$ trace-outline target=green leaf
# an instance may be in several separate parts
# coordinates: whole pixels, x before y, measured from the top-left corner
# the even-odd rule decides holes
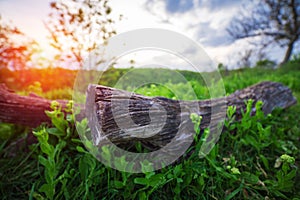
[[[184,179],[180,178],[175,179],[177,180],[177,183],[182,183],[184,181],[182,180]]]
[[[234,167],[233,167],[229,170],[234,174],[241,174],[238,168]]]
[[[73,121],[74,118],[72,114],[67,114],[66,119],[68,121],[72,123],[74,120]]]
[[[145,173],[145,177],[146,179],[150,179],[151,177],[155,175],[155,172],[151,171],[153,172],[149,172]]]
[[[38,157],[39,163],[46,167],[50,165],[48,160],[42,156],[40,154]]]
[[[87,179],[89,170],[88,169],[88,164],[86,163],[85,156],[82,156],[79,161],[79,169],[80,175],[82,180],[86,180]]]
[[[53,199],[54,193],[54,187],[53,189],[52,185],[48,184],[46,184],[42,185],[39,189],[39,192],[41,192],[45,193],[48,199]]]
[[[90,175],[91,171],[92,173],[96,167],[96,162],[94,158],[93,158],[91,154],[85,154],[80,158],[79,163],[79,170],[81,177],[83,180],[87,180],[89,175]]]
[[[111,153],[109,147],[105,145],[106,146],[102,146],[101,151],[102,149],[101,156],[104,160],[105,159],[109,166],[111,162],[111,156],[112,158]]]
[[[242,186],[241,184],[240,187],[236,189],[231,193],[227,196],[226,196],[225,200],[230,200],[231,199],[241,191],[243,187]]]
[[[259,177],[255,176],[257,175],[252,174],[249,172],[242,172],[242,178],[244,178],[244,180],[248,183],[253,184],[257,184],[259,181]]]
[[[124,155],[120,157],[114,157],[114,161],[115,165],[117,165],[119,170],[123,171],[127,171],[125,170],[129,168],[127,167],[131,168],[131,166],[129,166],[129,162],[125,160],[126,156]],[[131,164],[133,168],[133,164],[131,162]]]
[[[296,178],[297,171],[295,168],[294,170],[292,170],[285,176],[286,180],[292,180],[295,176]]]
[[[259,156],[263,163],[266,169],[269,170],[270,168],[269,167],[269,163],[267,159],[264,155],[260,154]]]
[[[145,160],[140,162],[142,168],[142,172],[144,172],[144,173],[153,171],[153,164],[148,161],[149,160]]]
[[[187,174],[185,176],[183,182],[184,180],[184,185],[186,186],[190,185],[190,184],[192,181],[193,177],[193,173],[190,171],[191,172],[187,172]]]
[[[260,149],[260,145],[257,140],[257,139],[250,135],[246,135],[245,138],[244,142],[245,141],[248,141],[246,142],[254,147],[258,150]]]
[[[143,190],[142,192],[140,192],[138,196],[140,197],[137,199],[143,200],[147,200],[148,199],[146,194]]]
[[[116,181],[113,181],[114,186],[118,189],[120,189],[124,187],[123,183],[120,181],[114,180]]]
[[[175,166],[173,170],[174,174],[176,177],[180,176],[180,174],[182,171],[182,165],[180,164],[176,166]]]
[[[88,153],[84,148],[80,146],[76,146],[76,150],[81,153]]]
[[[179,195],[181,191],[181,189],[180,184],[176,184],[176,186],[174,190],[175,194]]]
[[[76,122],[76,127],[79,134],[84,134],[86,131],[88,127],[88,122],[87,118],[85,118],[80,122]]]
[[[56,128],[48,128],[47,131],[48,133],[56,136],[64,136],[65,134],[66,133],[62,132]]]
[[[153,176],[150,178],[148,185],[149,183],[149,186],[154,187],[158,185],[163,183],[164,181],[164,174],[157,174]]]
[[[52,155],[54,151],[54,147],[51,145],[47,143],[41,143],[40,145],[42,152],[48,155],[48,156]]]
[[[146,185],[148,185],[149,181],[148,179],[144,178],[138,178],[140,177],[136,178],[135,177],[134,182],[135,184]]]

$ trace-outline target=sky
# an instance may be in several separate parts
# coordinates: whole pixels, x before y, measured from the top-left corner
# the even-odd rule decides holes
[[[241,41],[233,41],[230,37],[226,30],[232,18],[237,15],[242,6],[246,5],[250,1],[244,0],[150,0],[110,0],[109,4],[112,8],[112,16],[117,19],[119,15],[123,15],[122,20],[116,22],[115,27],[118,34],[141,28],[161,28],[177,32],[191,39],[198,43],[215,63],[222,63],[226,65],[230,68],[235,68],[240,55],[239,53],[244,49],[248,47],[248,43]],[[47,48],[46,38],[48,34],[43,24],[50,10],[49,4],[52,0],[0,0],[0,13],[3,19],[10,20],[25,33],[39,42],[43,47]],[[143,51],[139,51],[123,56],[120,60],[120,65],[127,66],[130,60],[135,60],[137,64],[141,65],[153,62],[165,65],[172,65],[184,69],[185,67],[180,60],[171,55],[166,55],[166,52]],[[270,56],[276,60],[282,59],[282,52],[278,49],[274,49]]]

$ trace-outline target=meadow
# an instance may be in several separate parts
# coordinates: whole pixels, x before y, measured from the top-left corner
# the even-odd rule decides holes
[[[200,134],[197,126],[200,121],[199,116],[192,116],[195,125],[195,131],[199,137],[188,151],[193,153],[189,155],[184,155],[181,161],[157,171],[134,174],[118,171],[105,166],[91,155],[85,148],[79,137],[74,125],[75,121],[69,106],[65,117],[59,105],[53,104],[52,110],[46,112],[53,122],[51,126],[41,125],[32,130],[27,127],[4,123],[0,124],[0,193],[1,199],[227,199],[300,199],[300,175],[299,171],[300,161],[300,66],[300,58],[295,58],[277,70],[260,65],[253,68],[245,68],[231,71],[220,70],[227,95],[261,81],[271,81],[280,82],[290,88],[297,99],[297,104],[285,110],[276,109],[270,114],[266,116],[260,111],[261,105],[257,104],[258,111],[255,116],[250,116],[249,108],[244,114],[242,120],[238,122],[234,120],[234,107],[228,107],[225,128],[218,142],[207,156],[199,159],[199,150],[205,139],[205,132]],[[64,80],[63,84],[55,86],[54,78],[48,78],[49,74],[40,75],[37,69],[37,82],[31,76],[31,80],[19,85],[15,85],[11,83],[11,87],[21,94],[25,95],[32,92],[49,99],[72,99],[72,78]],[[171,98],[176,98],[168,88],[174,88],[182,94],[183,99],[189,100],[194,97],[187,92],[187,86],[179,82],[170,81],[165,85],[159,85],[151,84],[135,89],[135,92],[149,96],[161,96]],[[209,94],[199,74],[186,71],[178,71],[184,76],[195,91],[197,99],[201,100],[209,98]],[[130,69],[112,69],[103,75],[101,85],[113,86],[122,75]],[[37,142],[29,145],[23,142],[30,136],[36,138]],[[143,78],[147,77],[148,70],[141,70],[139,77]],[[82,129],[87,129],[87,124],[84,120],[77,125]],[[49,80],[53,82],[53,87],[48,88]],[[124,89],[131,90],[130,86],[123,85]],[[6,71],[11,77],[15,76],[12,72]],[[70,77],[74,77],[74,72],[69,71]],[[171,77],[163,77],[167,80]],[[245,103],[252,105],[250,101]]]

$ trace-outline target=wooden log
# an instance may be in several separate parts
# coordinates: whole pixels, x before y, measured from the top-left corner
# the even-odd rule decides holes
[[[50,105],[51,105],[51,101],[38,96],[34,94],[30,94],[29,96],[22,96],[17,94],[13,91],[8,89],[4,84],[0,84],[0,122],[12,123],[31,127],[35,127],[39,126],[43,122],[51,124],[51,120],[45,113],[46,110],[51,110]],[[65,106],[67,102],[66,100],[56,100],[63,106]]]
[[[269,82],[263,82],[236,92],[225,98],[200,101],[176,101],[161,97],[151,98],[136,94],[132,94],[125,91],[115,89],[103,86],[90,86],[87,93],[87,106],[86,116],[90,119],[91,123],[96,123],[101,129],[103,134],[113,142],[120,145],[126,145],[138,141],[142,141],[143,145],[152,150],[158,149],[169,142],[180,129],[184,133],[177,136],[178,141],[194,131],[190,125],[189,114],[195,110],[193,107],[198,107],[200,112],[196,113],[203,116],[201,126],[201,130],[209,126],[212,130],[216,127],[216,123],[210,125],[211,121],[216,122],[225,116],[218,115],[218,110],[226,109],[227,106],[232,105],[237,106],[237,112],[236,119],[239,120],[241,116],[241,110],[245,110],[245,101],[249,99],[254,99],[254,104],[259,100],[263,100],[263,110],[266,114],[271,112],[275,107],[286,108],[296,103],[296,99],[292,95],[290,89],[279,83]],[[51,101],[34,95],[26,96],[21,96],[8,89],[4,84],[0,84],[0,122],[14,123],[31,127],[36,127],[44,122],[51,124],[50,119],[45,115],[45,110],[50,110]],[[114,96],[114,104],[117,105],[113,117],[111,107],[112,93]],[[128,95],[131,95],[129,103],[129,114],[127,117],[128,112],[124,109],[124,104],[128,99]],[[99,135],[94,135],[94,144],[99,143]],[[68,102],[65,100],[57,100],[64,106]],[[215,114],[213,119],[211,119],[212,108],[214,108]],[[154,134],[158,127],[164,125],[158,133]],[[131,118],[134,124],[127,123]],[[119,128],[118,124],[124,126]],[[187,123],[180,123],[185,120]],[[126,127],[126,132],[123,131]],[[146,125],[148,129],[145,129]]]
[[[258,100],[263,102],[262,110],[266,114],[270,113],[276,108],[286,108],[296,103],[296,99],[293,96],[291,90],[280,83],[272,82],[262,82],[257,84],[236,92],[227,97],[209,100],[199,101],[183,101],[173,100],[162,97],[157,97],[151,98],[121,90],[98,85],[89,85],[87,93],[86,112],[92,132],[92,138],[95,145],[103,145],[103,141],[107,141],[106,138],[111,142],[121,147],[127,147],[131,146],[138,141],[145,147],[152,151],[159,149],[171,142],[175,140],[179,146],[184,145],[181,143],[186,142],[184,138],[189,138],[194,134],[193,126],[189,117],[192,112],[202,116],[200,128],[202,130],[209,127],[212,132],[217,130],[218,124],[223,122],[225,117],[224,113],[229,105],[236,106],[236,120],[240,120],[242,115],[242,110],[246,110],[245,102],[250,99],[254,100],[251,114],[255,114],[255,105]]]

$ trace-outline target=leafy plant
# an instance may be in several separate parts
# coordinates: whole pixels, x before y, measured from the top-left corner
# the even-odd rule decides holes
[[[149,172],[152,163],[138,163],[143,167],[144,173],[133,174],[116,170],[104,165],[89,153],[97,156],[98,148],[93,148],[92,142],[83,137],[79,140],[78,133],[89,131],[87,118],[76,124],[76,130],[74,124],[74,117],[71,112],[72,102],[66,108],[56,102],[52,103],[52,109],[46,113],[51,119],[52,125],[43,125],[33,130],[39,142],[26,149],[17,151],[15,155],[11,158],[11,146],[19,134],[27,134],[29,129],[13,125],[1,124],[0,130],[3,141],[0,145],[0,195],[2,199],[169,199],[300,199],[299,175],[300,135],[299,117],[300,107],[297,105],[283,111],[278,109],[266,116],[261,110],[262,102],[248,101],[240,121],[236,121],[235,115],[237,107],[229,106],[227,112],[227,117],[223,131],[217,144],[213,147],[208,155],[199,157],[201,153],[201,147],[208,142],[209,128],[200,132],[201,116],[194,114],[190,115],[195,133],[194,143],[180,159],[171,165],[156,171]],[[290,87],[299,102],[300,98],[300,90],[298,65],[290,63],[286,66],[276,70],[256,68],[224,72],[223,80],[228,93],[263,80],[278,81]],[[198,99],[208,98],[207,88],[199,78],[199,74],[181,71],[194,89]],[[146,85],[137,91],[145,95],[172,97],[173,93],[159,85]],[[115,156],[104,146],[101,152],[106,158],[124,168],[131,167],[124,156]],[[185,94],[187,86],[178,82],[169,82],[181,95],[185,99],[191,98],[190,94]],[[122,69],[112,69],[113,77],[105,79],[105,83],[113,84],[126,70]],[[148,70],[139,70],[140,78],[146,77]],[[138,152],[146,152],[139,143],[135,145]],[[43,90],[51,92],[47,86],[41,82]],[[165,80],[169,78],[166,73]],[[65,90],[61,90],[62,96]]]
[[[39,192],[41,192],[45,194],[48,199],[53,199],[56,191],[56,185],[60,182],[64,183],[64,178],[70,176],[67,171],[59,176],[59,169],[63,166],[64,162],[64,157],[60,156],[61,152],[65,148],[67,144],[66,140],[70,137],[73,131],[72,125],[74,120],[71,114],[67,114],[66,119],[64,114],[61,109],[61,106],[55,100],[51,104],[52,111],[46,111],[46,114],[51,118],[52,124],[55,126],[51,128],[46,128],[44,125],[35,130],[33,133],[37,138],[39,142],[39,146],[41,151],[41,155],[38,155],[38,160],[41,165],[45,168],[44,174],[46,182],[39,188]],[[70,113],[72,106],[72,101],[66,107],[65,111]],[[50,141],[49,135],[56,137],[54,138],[59,140],[55,143]]]

